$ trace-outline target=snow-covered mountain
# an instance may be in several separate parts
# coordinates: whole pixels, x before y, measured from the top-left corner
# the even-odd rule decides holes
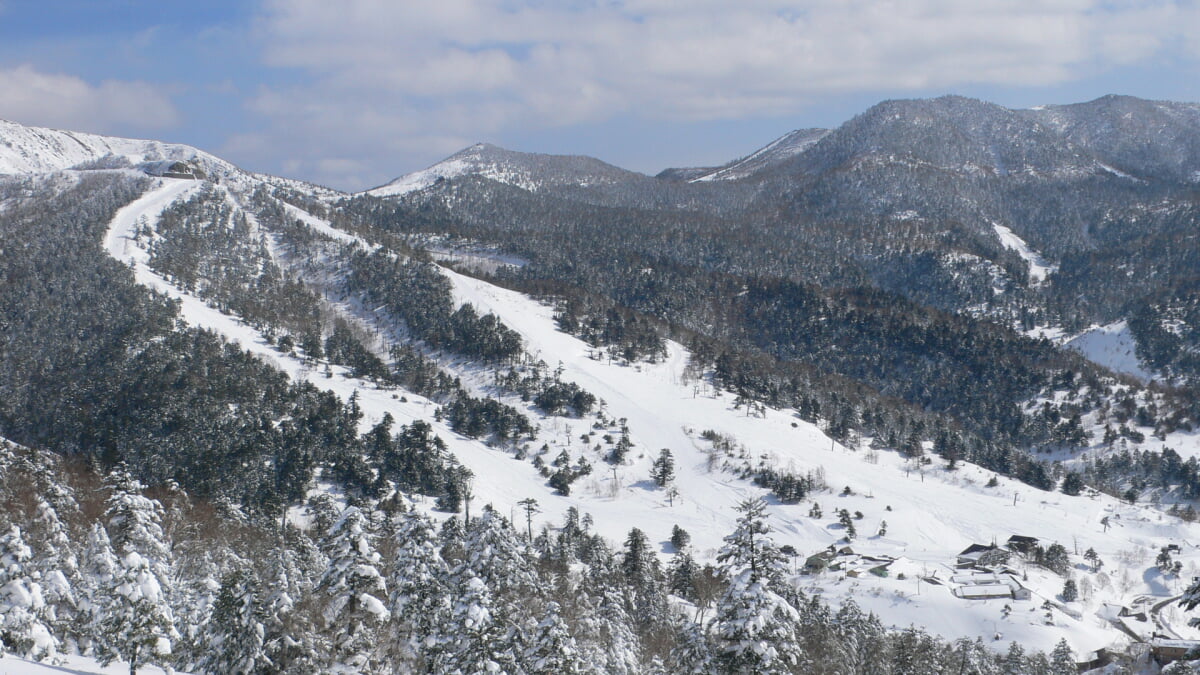
[[[146,168],[160,173],[168,170],[173,163],[179,162],[192,165],[212,175],[237,171],[232,164],[190,146],[165,143],[152,140],[137,140],[84,133],[26,126],[0,119],[0,174],[22,174],[43,173],[84,166],[115,168],[132,167]]]
[[[402,176],[384,185],[369,190],[365,193],[377,197],[397,196],[426,188],[441,180],[467,176],[479,176],[534,192],[549,187],[584,187],[603,186],[644,177],[642,175],[613,166],[591,157],[526,153],[511,151],[491,144],[481,143],[469,147],[426,169]]]
[[[1200,524],[1178,515],[1195,500],[1200,441],[1186,396],[1118,376],[1146,379],[1132,322],[1084,331],[1063,352],[997,323],[1040,316],[1079,319],[1049,301],[1060,274],[1081,276],[1104,232],[1091,228],[1081,246],[1073,210],[1028,224],[1028,202],[1070,201],[1077,185],[1138,191],[1148,178],[1187,176],[1195,161],[1186,147],[1164,164],[1136,163],[1125,149],[1102,156],[1092,148],[1109,131],[1096,117],[1127,114],[1124,106],[1055,112],[1054,119],[964,99],[883,103],[836,130],[800,130],[719,169],[659,181],[588,158],[525,154],[480,144],[365,194],[396,200],[357,199],[296,181],[252,174],[190,147],[0,124],[0,278],[26,280],[1,292],[0,343],[0,435],[110,463],[123,459],[169,486],[181,484],[248,529],[263,512],[307,531],[309,591],[328,594],[334,572],[374,565],[337,562],[336,552],[368,554],[371,536],[337,548],[325,508],[360,507],[382,521],[407,508],[445,521],[465,503],[478,522],[482,504],[527,529],[519,558],[537,546],[562,585],[608,578],[552,544],[574,516],[618,550],[636,525],[657,558],[676,560],[675,528],[690,532],[690,555],[714,562],[746,501],[763,498],[775,542],[792,555],[788,584],[836,606],[851,599],[896,630],[920,624],[936,635],[1050,650],[1063,638],[1078,654],[1153,637],[1200,638],[1173,600],[1200,569]],[[420,247],[449,241],[521,254],[524,268],[498,263],[503,279],[483,279],[432,263]],[[936,294],[888,295],[888,284],[910,284],[916,270],[991,306],[957,305]],[[338,611],[353,605],[382,622],[389,611],[374,588],[332,604],[321,629],[335,635]],[[808,261],[855,268],[825,286],[802,275]],[[186,604],[212,603],[217,579],[196,577]],[[594,644],[593,607],[582,603],[570,627]],[[701,600],[676,595],[671,603],[691,619],[706,616]],[[0,482],[0,498],[23,504],[30,495]],[[446,561],[475,563],[444,541]],[[423,433],[437,439],[429,456],[417,456]],[[944,189],[908,203],[913,186]],[[1190,250],[1182,243],[1170,251],[1178,266]],[[239,348],[210,347],[212,334]],[[484,581],[454,579],[477,592]],[[1175,318],[1192,307],[1175,298]],[[25,180],[56,171],[58,180]]]

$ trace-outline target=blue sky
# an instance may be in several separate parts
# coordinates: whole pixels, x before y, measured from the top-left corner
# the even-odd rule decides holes
[[[1014,107],[1083,101],[1109,93],[1185,101],[1200,101],[1200,0],[807,0],[441,0],[435,3],[386,0],[275,0],[183,3],[170,0],[0,0],[0,118],[31,124],[195,144],[250,169],[311,180],[343,189],[362,189],[421,168],[473,142],[487,141],[518,150],[592,155],[623,167],[653,173],[668,166],[717,164],[747,153],[794,128],[835,126],[882,99],[959,93]]]

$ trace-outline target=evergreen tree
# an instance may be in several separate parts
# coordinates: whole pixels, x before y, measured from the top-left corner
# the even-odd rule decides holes
[[[512,641],[493,613],[491,596],[485,583],[473,573],[469,567],[462,566],[458,571],[455,595],[457,599],[451,613],[451,622],[443,627],[444,631],[432,660],[432,672],[461,673],[465,675],[489,673],[513,672],[514,656],[512,652]]]
[[[730,584],[718,603],[713,628],[717,661],[726,672],[745,673],[781,672],[800,664],[799,612],[787,599],[796,595],[786,580],[786,562],[769,535],[770,529],[765,520],[765,503],[760,499],[744,501],[739,507],[740,515],[735,531],[725,538],[726,544],[718,555],[718,562]]]
[[[798,628],[799,618],[796,610],[781,597],[769,590],[763,580],[756,580],[747,566],[731,579],[728,589],[719,601],[713,623],[716,660],[723,672],[738,673],[771,673],[786,672],[799,665],[801,658]]]
[[[130,664],[131,673],[144,664],[158,662],[171,653],[173,639],[177,637],[166,581],[170,579],[169,551],[161,526],[162,506],[141,494],[142,487],[124,468],[112,472],[107,482],[110,494],[106,502],[105,521],[118,567],[107,588],[100,591],[106,596],[101,608],[96,654],[103,665],[119,660]]]
[[[699,571],[699,567],[692,556],[690,550],[685,547],[674,555],[670,563],[667,575],[670,592],[680,597],[690,600],[696,600],[695,578]]]
[[[1078,597],[1078,589],[1076,583],[1073,579],[1066,579],[1061,595],[1064,602],[1074,602]]]
[[[787,569],[786,558],[770,536],[770,527],[766,522],[766,503],[761,499],[744,500],[738,507],[739,516],[734,532],[724,538],[725,544],[718,554],[717,559],[725,576],[731,579],[745,570],[749,572],[752,582],[763,581],[774,592],[790,597],[793,588],[786,581]]]
[[[402,522],[395,535],[396,547],[393,560],[387,569],[395,641],[402,651],[397,657],[410,660],[421,658],[425,650],[434,648],[440,628],[448,622],[451,606],[449,571],[439,552],[440,545],[433,524],[426,516],[414,511],[404,514]]]
[[[38,544],[33,567],[39,576],[45,605],[45,620],[55,634],[65,636],[70,634],[75,623],[78,610],[78,603],[75,592],[80,583],[78,558],[65,526],[59,517],[57,509],[43,496],[39,495],[36,500],[36,513],[32,526]],[[50,485],[45,488],[48,495],[65,491],[57,485]],[[61,495],[59,501],[69,499],[69,495]]]
[[[1049,658],[1050,666],[1047,675],[1074,675],[1079,672],[1076,663],[1074,653],[1065,639],[1061,639],[1052,651]]]
[[[80,579],[82,583],[79,589],[78,600],[79,611],[76,617],[73,633],[79,638],[82,650],[86,653],[91,651],[93,644],[93,635],[99,633],[99,625],[107,605],[112,599],[110,591],[120,570],[120,563],[112,549],[109,537],[100,523],[93,523],[88,533],[81,560]]]
[[[583,671],[575,641],[568,631],[560,615],[560,606],[555,602],[549,602],[544,617],[538,626],[526,651],[524,660],[530,673],[551,673],[567,675],[577,675]]]
[[[839,523],[843,526],[845,533],[846,540],[853,540],[856,536],[856,529],[854,525],[852,517],[847,509],[839,509],[838,513],[839,517]]]
[[[142,665],[162,662],[172,653],[172,641],[176,636],[173,615],[158,576],[151,561],[134,550],[119,556],[119,568],[110,588],[108,601],[104,604],[97,637],[97,656],[102,666],[117,660],[129,663],[131,675]]]
[[[32,551],[26,543],[19,528],[14,524],[0,539],[0,652],[9,651],[24,657],[38,659],[52,655],[57,651],[58,642],[45,621],[47,610],[41,586],[34,578],[34,567],[32,563]]]
[[[691,535],[677,524],[672,527],[672,533],[670,541],[676,551],[682,551],[691,542]]]
[[[631,593],[630,615],[635,618],[635,625],[639,634],[645,639],[656,634],[667,626],[668,620],[666,597],[663,574],[658,557],[651,548],[649,541],[644,532],[637,528],[632,528],[629,533],[625,543],[625,550],[621,560],[621,568],[624,574],[624,579]]]
[[[1028,675],[1030,672],[1028,665],[1028,661],[1023,648],[1018,642],[1011,642],[1008,650],[1003,658],[1001,669],[1001,675]]]
[[[378,568],[381,556],[375,551],[369,519],[357,507],[346,508],[327,536],[324,548],[329,562],[317,588],[324,606],[322,613],[325,633],[331,641],[330,668],[338,672],[370,673],[379,670],[377,650],[379,629],[390,617],[386,604],[386,584]]]
[[[676,639],[667,661],[670,672],[682,675],[706,675],[717,671],[708,637],[700,624],[684,617],[676,618]]]
[[[663,448],[660,452],[659,456],[653,463],[651,472],[651,476],[656,485],[660,487],[665,487],[674,478],[675,470],[673,456],[669,449]]]
[[[210,619],[205,626],[204,647],[198,666],[199,672],[211,675],[224,675],[230,673],[253,675],[272,672],[273,665],[265,654],[266,628],[264,624],[263,609],[259,603],[259,583],[250,571],[239,569],[224,575]]]

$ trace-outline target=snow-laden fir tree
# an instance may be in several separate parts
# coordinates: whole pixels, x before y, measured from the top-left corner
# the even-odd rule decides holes
[[[842,653],[848,671],[861,675],[881,675],[886,672],[880,658],[881,651],[886,639],[886,629],[875,615],[864,613],[853,599],[847,599],[837,613],[835,619],[837,638],[842,645]]]
[[[245,569],[237,569],[223,577],[211,615],[205,625],[202,641],[203,649],[195,671],[208,675],[225,675],[231,673],[254,675],[276,672],[265,653],[266,632],[263,608],[259,605],[260,587],[253,573]]]
[[[134,550],[119,556],[119,569],[110,590],[109,600],[103,607],[97,638],[96,652],[101,665],[107,665],[115,661],[129,662],[131,675],[142,665],[166,662],[172,651],[172,642],[176,635],[173,616],[161,583],[150,561]]]
[[[330,530],[323,547],[328,558],[328,565],[317,589],[322,599],[324,630],[331,643],[330,672],[357,673],[384,672],[380,657],[378,640],[382,628],[391,617],[386,605],[387,592],[385,580],[379,569],[381,559],[374,547],[368,519],[356,506],[346,508]]]
[[[1030,672],[1028,668],[1028,662],[1023,647],[1018,643],[1014,641],[1010,645],[1002,660],[1001,667],[1001,675],[1028,675]]]
[[[164,539],[161,523],[161,504],[141,494],[142,486],[125,471],[119,468],[106,481],[110,494],[106,502],[105,521],[118,566],[107,588],[100,588],[98,629],[95,634],[97,656],[104,666],[115,660],[129,663],[131,675],[143,664],[163,662],[171,653],[173,640],[177,637],[166,583],[170,578],[169,549]]]
[[[0,653],[7,651],[23,657],[39,659],[52,655],[57,651],[58,643],[46,621],[47,609],[42,590],[32,563],[32,551],[25,541],[20,529],[14,524],[0,539]]]
[[[584,671],[576,642],[569,632],[561,617],[559,604],[554,601],[547,603],[546,612],[530,640],[524,656],[524,662],[528,671],[535,673],[552,673],[564,675],[578,675]]]
[[[106,606],[111,599],[109,590],[121,567],[106,531],[100,523],[93,523],[88,531],[80,561],[80,584],[76,590],[78,608],[73,633],[79,638],[81,651],[90,653],[94,641],[93,636],[97,631]]]
[[[628,534],[621,563],[626,583],[632,594],[629,610],[639,634],[645,641],[659,639],[669,626],[665,578],[658,558],[644,532],[634,527]]]
[[[522,631],[531,630],[536,624],[537,599],[542,596],[542,586],[535,573],[526,546],[520,539],[509,522],[494,509],[486,506],[479,517],[473,519],[467,528],[465,544],[466,565],[483,581],[492,597],[495,612]]]
[[[1049,657],[1050,665],[1046,675],[1073,675],[1078,672],[1075,659],[1074,653],[1065,638],[1059,641],[1051,652]]]
[[[310,614],[297,609],[298,602],[311,595],[313,585],[297,561],[298,555],[292,548],[280,545],[271,557],[268,578],[270,582],[264,596],[262,617],[265,633],[264,650],[266,658],[271,661],[279,672],[294,673],[317,673],[323,668],[321,655],[328,651],[317,637],[317,629]],[[302,544],[311,544],[307,537],[295,530],[291,530],[294,539]],[[320,555],[315,549],[309,553]]]
[[[946,648],[946,644],[932,637],[922,629],[911,627],[891,635],[891,672],[896,673],[906,673],[921,674],[942,672],[941,664]]]
[[[105,482],[111,493],[107,499],[104,519],[113,550],[120,556],[134,551],[151,567],[153,572],[161,579],[169,577],[170,556],[162,526],[163,508],[158,502],[143,495],[143,485],[136,480],[122,467],[112,473]]]
[[[451,606],[449,570],[440,554],[440,544],[433,524],[427,516],[415,511],[405,513],[395,535],[396,548],[387,576],[393,622],[390,640],[396,648],[395,658],[410,662],[421,659],[427,649],[434,649],[442,626],[448,623]]]
[[[738,508],[740,514],[735,531],[725,538],[726,543],[717,557],[729,586],[718,602],[712,628],[717,663],[723,671],[733,673],[765,673],[786,672],[801,662],[799,614],[785,597],[793,594],[786,579],[786,560],[769,535],[770,529],[765,520],[765,503],[760,499],[744,501]]]
[[[433,654],[430,672],[469,675],[515,673],[516,658],[511,634],[494,614],[491,595],[487,586],[470,568],[464,565],[456,571],[455,602],[451,612],[451,622],[445,626],[438,647]]]
[[[709,638],[702,625],[685,616],[680,616],[675,619],[675,642],[666,661],[670,672],[682,675],[705,675],[717,671]]]
[[[36,500],[36,512],[32,526],[33,539],[37,542],[34,559],[34,568],[39,577],[45,603],[45,621],[56,635],[70,636],[76,620],[78,605],[74,590],[79,584],[79,564],[74,545],[56,509],[51,502],[39,495]],[[51,492],[60,492],[58,503],[72,503],[68,495],[61,494],[61,488],[56,491],[51,488]]]
[[[175,611],[176,626],[181,636],[174,649],[175,663],[189,670],[197,670],[196,664],[207,654],[205,631],[209,626],[215,604],[221,588],[221,570],[214,557],[228,552],[203,550],[188,556],[176,556],[174,576],[177,580],[172,604]],[[249,566],[249,561],[234,558],[228,564],[230,568],[241,569]]]
[[[627,612],[627,599],[623,591],[623,574],[602,537],[591,537],[584,548],[587,566],[582,579],[580,589],[583,593],[578,614],[577,637],[580,641],[582,660],[595,668],[596,672],[623,675],[640,672],[641,644],[632,628],[634,622]]]

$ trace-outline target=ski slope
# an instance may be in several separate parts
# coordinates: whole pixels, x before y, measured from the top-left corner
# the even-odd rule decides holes
[[[1154,380],[1154,373],[1143,366],[1136,354],[1137,343],[1125,320],[1102,326],[1093,326],[1080,334],[1063,341],[1063,346],[1079,353],[1089,360],[1114,372],[1130,375],[1145,383]]]
[[[1161,577],[1152,566],[1158,548],[1172,542],[1181,546],[1185,580],[1200,572],[1200,526],[1184,523],[1145,506],[1127,504],[1103,495],[1070,497],[999,477],[997,487],[984,487],[993,474],[968,464],[949,472],[938,459],[923,468],[889,450],[870,451],[864,438],[858,450],[832,441],[819,427],[799,419],[792,411],[767,409],[762,417],[734,407],[734,398],[688,376],[686,349],[671,341],[664,361],[630,365],[597,360],[588,344],[557,330],[551,308],[530,298],[448,270],[457,300],[495,314],[523,337],[528,353],[603,400],[606,415],[627,420],[634,446],[625,465],[611,468],[595,454],[586,455],[597,470],[574,485],[571,496],[556,496],[531,464],[505,451],[459,435],[434,418],[435,404],[418,395],[352,378],[340,367],[325,368],[275,350],[256,330],[177,289],[146,266],[146,254],[130,236],[142,219],[152,223],[167,205],[192,194],[197,182],[162,179],[145,195],[117,213],[104,241],[109,254],[134,266],[138,282],[181,301],[182,318],[190,324],[218,332],[291,376],[347,398],[357,393],[365,430],[389,412],[400,425],[421,419],[431,424],[456,456],[476,474],[474,510],[487,503],[514,517],[518,501],[532,496],[539,501],[534,527],[557,526],[569,506],[593,516],[596,529],[619,546],[632,526],[640,528],[667,553],[675,524],[689,531],[699,558],[711,559],[734,524],[737,503],[767,493],[717,467],[710,472],[703,431],[712,430],[734,439],[752,462],[764,461],[799,474],[822,473],[829,488],[794,506],[767,500],[777,543],[793,545],[803,558],[843,540],[835,510],[863,513],[852,546],[857,553],[896,558],[889,578],[831,573],[798,579],[809,592],[822,594],[834,603],[850,597],[892,626],[920,625],[946,637],[996,637],[1046,651],[1065,636],[1078,653],[1121,642],[1124,635],[1099,615],[1106,603],[1127,604],[1144,595],[1164,599],[1180,591],[1181,580]],[[949,580],[956,554],[972,543],[1004,543],[1013,533],[1039,537],[1043,544],[1061,543],[1072,553],[1094,548],[1107,567],[1094,574],[1075,557],[1077,578],[1090,580],[1087,598],[1047,612],[1042,602],[1055,602],[1063,579],[1041,569],[1014,562],[1034,599],[962,600],[948,586],[919,579]],[[526,409],[541,429],[536,445],[549,445],[548,461],[565,448],[574,457],[593,451],[578,438],[591,430],[592,420],[537,416]],[[662,447],[675,454],[677,499],[649,480],[650,464]],[[466,364],[445,364],[478,390],[491,375]],[[808,517],[813,499],[823,507],[823,517]],[[322,232],[330,225],[311,216],[304,220]],[[1176,629],[1187,638],[1196,634],[1180,621]],[[886,535],[876,534],[886,520]]]

